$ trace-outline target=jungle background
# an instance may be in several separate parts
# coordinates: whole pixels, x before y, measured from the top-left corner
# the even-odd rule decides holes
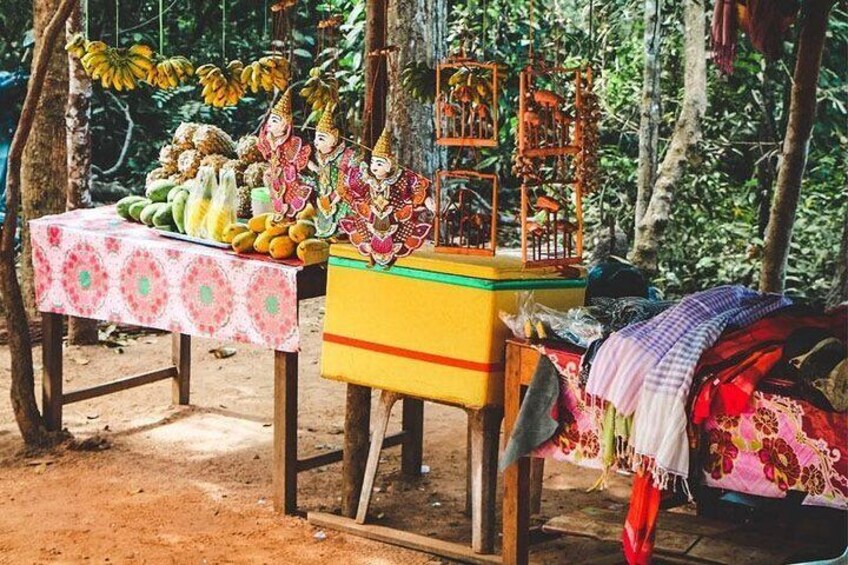
[[[689,164],[675,194],[670,221],[659,255],[659,273],[653,281],[670,297],[732,281],[755,287],[760,267],[760,256],[787,113],[794,57],[792,36],[788,36],[782,59],[768,62],[741,38],[734,75],[720,76],[716,68],[708,64],[708,109],[702,124],[703,140]],[[537,3],[531,15],[531,3],[515,0],[448,1],[445,52],[466,37],[475,56],[503,63],[508,70],[501,101],[500,149],[482,155],[478,167],[500,173],[504,196],[502,214],[507,217],[516,209],[519,181],[510,173],[517,109],[518,71],[526,64],[531,25],[537,50],[560,62],[592,62],[601,103],[601,187],[586,203],[588,233],[601,231],[601,213],[612,215],[632,239],[636,194],[640,107],[644,53],[643,1],[632,0],[551,0]],[[838,2],[830,18],[819,86],[817,114],[790,253],[785,291],[793,296],[822,302],[832,286],[848,199],[846,172],[848,68],[848,11]],[[255,129],[270,102],[266,97],[247,97],[236,107],[218,110],[202,105],[197,87],[185,86],[169,92],[144,88],[128,93],[107,92],[95,85],[92,106],[93,194],[96,200],[108,200],[118,186],[140,193],[160,147],[182,120],[215,123],[236,137]],[[318,65],[337,67],[346,134],[356,136],[362,119],[365,5],[355,0],[329,0],[325,2],[298,2],[286,51],[291,55],[297,81]],[[165,53],[185,55],[197,64],[240,58],[247,60],[270,48],[274,24],[266,2],[251,0],[227,0],[225,20],[221,3],[165,1]],[[121,44],[136,42],[158,45],[157,4],[146,0],[123,0],[117,3],[89,0],[88,34],[115,44],[117,8]],[[683,83],[682,8],[667,2],[662,15],[661,113],[660,146],[668,143],[679,108]],[[5,0],[0,20],[0,66],[4,70],[30,69],[32,32],[32,0]],[[316,22],[332,14],[343,14],[344,21],[334,45],[322,41]]]

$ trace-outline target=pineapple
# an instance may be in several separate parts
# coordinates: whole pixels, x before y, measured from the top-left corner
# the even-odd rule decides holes
[[[262,162],[249,164],[244,173],[244,183],[247,187],[254,188],[264,186],[264,175],[269,167],[268,163]]]
[[[193,143],[196,149],[203,155],[221,154],[230,157],[235,155],[235,145],[231,137],[225,132],[216,126],[205,124],[197,127],[192,138]]]
[[[170,171],[168,171],[163,167],[157,167],[149,172],[146,176],[145,185],[146,186],[150,185],[153,181],[164,179],[169,177]]]
[[[239,159],[249,164],[257,163],[264,160],[262,154],[259,150],[258,145],[258,138],[253,135],[247,135],[239,139],[236,150]]]
[[[242,218],[248,218],[252,217],[252,198],[251,196],[252,188],[245,185],[239,185],[237,189],[238,201],[238,216]]]
[[[208,166],[212,167],[217,174],[221,169],[224,164],[228,162],[228,157],[220,154],[214,154],[212,155],[208,155],[203,158],[200,163],[200,166]]]
[[[178,169],[183,177],[192,178],[196,176],[202,159],[202,155],[199,151],[191,149],[181,153],[178,160]]]
[[[172,174],[178,172],[178,159],[182,150],[178,145],[170,144],[166,144],[160,149],[159,156],[159,161],[162,167],[167,173]]]
[[[189,122],[183,122],[176,129],[173,136],[173,144],[185,149],[195,148],[192,139],[196,131],[200,124]]]
[[[222,171],[232,170],[235,175],[236,185],[242,185],[244,181],[244,172],[247,167],[246,163],[240,160],[232,159],[227,161],[222,165],[221,170]]]

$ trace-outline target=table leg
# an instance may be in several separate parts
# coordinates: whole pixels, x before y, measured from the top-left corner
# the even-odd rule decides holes
[[[344,432],[343,466],[342,503],[341,508],[343,516],[351,518],[356,517],[361,491],[361,487],[365,471],[369,441],[371,405],[371,388],[348,383],[346,394],[346,402]]]
[[[297,438],[298,376],[298,353],[274,351],[274,407],[273,462],[272,466],[274,507],[276,511],[290,515],[297,511]]]
[[[527,565],[529,558],[529,520],[530,510],[529,491],[530,459],[523,457],[505,469],[504,474],[503,521],[503,548],[502,564],[507,565]],[[504,408],[504,437],[509,439],[518,416],[524,388],[520,383],[520,353],[517,348],[508,346],[507,351]]]
[[[191,359],[191,336],[179,333],[172,333],[172,362],[176,369],[176,374],[173,379],[172,384],[172,403],[175,405],[188,405],[190,402],[190,381]]]
[[[477,553],[486,554],[494,552],[495,518],[498,440],[500,428],[501,412],[499,408],[487,407],[482,409],[469,411],[469,419],[471,426],[471,449],[472,549]]]
[[[423,460],[423,436],[424,414],[424,403],[421,399],[406,397],[402,403],[402,428],[405,433],[404,442],[401,449],[401,469],[403,474],[409,476],[419,476],[421,472],[421,467]]]
[[[51,313],[42,313],[42,407],[44,414],[45,425],[49,431],[58,431],[62,429],[63,409],[63,353],[62,349],[63,315]]]
[[[545,458],[538,458],[534,457],[530,459],[530,494],[529,501],[531,515],[538,515],[541,511],[541,501],[543,482]]]
[[[387,391],[383,391],[380,398],[374,432],[371,440],[356,517],[356,522],[364,525],[370,503],[374,484],[378,470],[380,457],[392,408],[396,401],[400,398],[399,394]]]

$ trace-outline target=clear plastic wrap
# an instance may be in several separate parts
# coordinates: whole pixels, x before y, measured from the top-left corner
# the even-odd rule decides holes
[[[221,170],[217,189],[212,198],[206,217],[207,238],[222,242],[224,233],[229,225],[236,222],[239,205],[239,201],[235,170],[227,168]]]
[[[573,308],[567,311],[559,311],[543,305],[536,302],[532,291],[524,291],[517,295],[518,305],[517,314],[512,314],[501,311],[499,315],[501,319],[510,329],[516,337],[528,339],[558,339],[585,348],[592,342],[604,336],[604,326],[592,316],[587,308]]]
[[[198,238],[206,239],[208,233],[206,219],[214,193],[216,192],[217,184],[214,168],[207,166],[202,166],[199,171],[197,176],[192,182],[192,187],[185,208],[185,229],[187,235]]]

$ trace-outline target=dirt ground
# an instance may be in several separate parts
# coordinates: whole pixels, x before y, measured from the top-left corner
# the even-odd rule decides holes
[[[110,448],[95,452],[61,449],[46,453],[25,454],[7,402],[0,411],[0,563],[138,562],[143,563],[303,563],[394,564],[445,563],[435,557],[312,527],[304,519],[276,517],[271,506],[272,354],[259,348],[234,344],[236,355],[220,360],[209,351],[223,344],[199,339],[193,342],[192,407],[170,407],[171,384],[166,381],[65,407],[64,419],[67,429],[80,441],[98,435],[107,439]],[[470,521],[465,514],[465,413],[455,408],[426,404],[424,463],[430,471],[417,479],[404,479],[399,472],[399,448],[386,450],[372,506],[376,522],[460,542],[470,542]],[[299,440],[301,457],[342,446],[344,385],[319,378],[323,299],[306,302],[302,310],[302,350],[300,367]],[[169,335],[143,335],[128,339],[125,347],[67,347],[65,353],[65,391],[168,364],[170,352]],[[298,496],[302,510],[338,511],[340,502],[341,463],[300,474]],[[580,491],[593,483],[596,473],[554,463],[546,468],[546,491],[568,490],[572,494],[551,502],[551,512],[577,507],[587,501]],[[619,551],[616,545],[585,541],[570,545],[568,562]],[[601,498],[591,495],[592,503],[622,504],[628,492],[625,480]],[[0,368],[9,376],[8,348],[0,348]],[[8,398],[8,377],[0,380],[0,398]],[[40,348],[35,352],[36,372],[40,374]],[[553,563],[562,547],[552,547]],[[391,428],[400,429],[396,415]]]

